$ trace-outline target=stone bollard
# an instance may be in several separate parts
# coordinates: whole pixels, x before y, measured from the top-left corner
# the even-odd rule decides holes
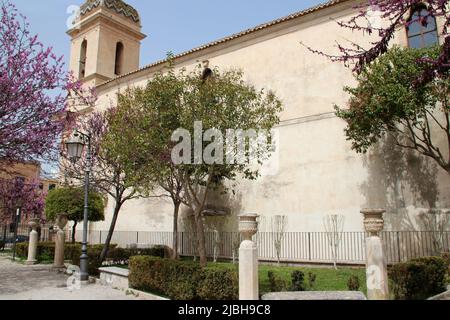
[[[239,231],[243,237],[243,241],[240,246],[239,253],[239,300],[259,300],[258,265],[258,255],[256,243],[252,241],[252,236],[256,234],[258,225],[256,220],[259,215],[253,214],[245,214],[239,216]]]
[[[56,223],[58,227],[58,230],[56,234],[55,243],[54,265],[52,266],[55,268],[64,268],[64,254],[65,238],[65,234],[64,229],[68,221],[68,218],[66,214],[58,214],[57,216]]]
[[[365,231],[369,233],[369,235],[366,239],[366,264],[367,290],[368,300],[389,300],[388,279],[387,266],[380,234],[384,227],[384,222],[383,215],[386,211],[382,209],[365,209],[360,212],[364,215],[364,225]]]
[[[38,240],[39,242],[37,228],[39,225],[40,219],[38,218],[34,218],[29,221],[28,225],[32,229],[29,236],[28,254],[28,258],[26,262],[27,265],[32,265],[37,263],[37,259],[36,259]]]

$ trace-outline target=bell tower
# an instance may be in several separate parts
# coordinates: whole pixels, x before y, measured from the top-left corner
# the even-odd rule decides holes
[[[116,77],[138,69],[139,65],[141,41],[146,37],[141,31],[141,23],[139,13],[132,7],[121,0],[88,0],[80,7],[80,13],[72,28],[67,33],[71,38],[71,46],[70,69],[78,79],[91,86],[96,86]]]

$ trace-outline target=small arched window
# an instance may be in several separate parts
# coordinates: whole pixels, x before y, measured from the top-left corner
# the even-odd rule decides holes
[[[122,74],[123,60],[124,45],[120,42],[118,42],[116,46],[115,65],[115,75],[120,75]]]
[[[209,68],[205,68],[202,74],[202,80],[205,81],[212,77],[213,77],[213,71]]]
[[[413,11],[409,20],[409,25],[407,26],[408,40],[408,44],[410,48],[423,48],[432,46],[438,44],[438,35],[435,17],[431,16],[429,12],[425,6],[419,6]]]
[[[87,48],[87,40],[85,40],[82,42],[80,55],[79,70],[79,78],[81,79],[85,77],[86,73],[86,66]]]

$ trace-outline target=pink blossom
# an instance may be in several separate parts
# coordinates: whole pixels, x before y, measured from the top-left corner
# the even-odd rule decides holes
[[[57,143],[66,125],[66,118],[67,99],[66,88],[73,86],[72,81],[66,71],[61,57],[56,57],[51,48],[45,48],[36,35],[30,35],[29,26],[24,17],[18,13],[14,5],[8,0],[0,0],[0,162],[3,166],[15,162],[23,162],[29,160],[35,160],[54,159],[57,155]]]
[[[0,223],[14,221],[14,215],[20,203],[21,203],[22,215],[22,222],[34,217],[42,219],[44,217],[43,213],[46,195],[40,188],[40,181],[31,181],[25,182],[20,179],[16,178],[14,179],[0,179]]]

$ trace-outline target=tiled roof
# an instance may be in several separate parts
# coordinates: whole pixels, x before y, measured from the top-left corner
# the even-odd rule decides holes
[[[121,0],[88,0],[80,7],[80,12],[81,16],[82,16],[100,6],[102,6],[114,11],[119,14],[121,14],[137,23],[140,22],[139,12],[134,8]]]
[[[302,11],[297,12],[287,16],[257,26],[232,35],[209,43],[192,49],[190,50],[174,56],[173,58],[175,59],[187,56],[194,53],[204,50],[211,47],[216,46],[247,35],[285,22],[298,18],[317,11],[323,9],[333,6],[340,3],[343,3],[350,0],[332,0],[327,2],[326,2]],[[136,70],[119,76],[113,79],[109,80],[98,86],[99,87],[103,86],[111,82],[153,67],[166,63],[168,59],[163,59],[165,60],[160,60]]]

